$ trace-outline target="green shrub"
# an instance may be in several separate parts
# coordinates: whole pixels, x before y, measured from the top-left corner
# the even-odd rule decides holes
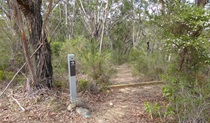
[[[103,83],[107,83],[109,79],[111,74],[112,74],[112,63],[109,61],[111,61],[110,54],[106,53],[99,54],[97,53],[93,54],[91,53],[87,53],[87,55],[83,57],[82,63],[83,65],[84,70],[83,72],[89,75],[92,79],[93,80],[95,80],[97,84]]]
[[[60,81],[54,81],[54,86],[58,88],[62,87],[63,85],[64,84]]]
[[[128,53],[124,54],[123,54],[116,50],[113,50],[111,54],[112,56],[113,63],[117,64],[115,65],[120,65],[124,63],[128,62],[129,56],[129,54]]]
[[[51,45],[52,53],[56,56],[58,56],[62,46],[63,42],[54,41],[56,42],[52,42]]]
[[[4,50],[6,51],[2,51],[0,48],[0,56],[1,54],[0,61],[0,69],[4,69],[3,70],[7,68],[9,65],[9,63],[10,59],[8,55],[10,54],[8,53],[4,53],[9,51]]]
[[[174,112],[174,116],[178,123],[179,122],[210,122],[210,120],[208,116],[210,115],[209,108],[210,110],[210,105],[208,102],[210,97],[209,93],[210,85],[210,80],[199,81],[196,77],[192,77],[191,75],[184,72],[176,71],[175,70],[171,73],[167,73],[169,74],[163,77],[167,81],[167,85],[163,88],[163,94],[166,98],[168,102],[168,104],[171,104],[171,108],[172,108]],[[200,86],[199,84],[200,82],[204,83]]]
[[[8,80],[11,80],[15,74],[14,72],[10,71],[4,71],[4,72],[6,76],[5,78]],[[21,76],[17,76],[16,79],[17,79]]]
[[[172,117],[170,116],[174,115],[174,113],[173,109],[170,105],[164,106],[163,104],[161,105],[162,104],[155,102],[157,103],[153,104],[149,102],[145,102],[144,104],[145,110],[148,114],[149,113],[151,119],[153,119],[154,116],[159,118],[163,120],[167,120],[167,118]]]
[[[152,53],[148,53],[142,50],[134,49],[132,49],[129,56],[129,60],[130,62],[133,66],[135,73],[140,74],[144,74],[150,78],[156,80],[162,79],[161,78],[162,74],[166,73],[165,72],[165,68],[166,64],[164,57],[160,51],[155,51]]]
[[[0,81],[6,79],[4,72],[1,70],[0,71]]]
[[[7,70],[4,71],[0,70],[0,82],[3,81],[8,81],[12,80],[13,76],[14,78],[15,73],[11,71],[5,71]],[[24,76],[20,75],[17,75],[13,81],[14,81],[16,82],[12,84],[23,84],[23,81],[25,85],[25,80],[26,80]]]
[[[112,75],[113,70],[112,63],[111,54],[107,51],[103,51],[100,55],[98,52],[98,42],[90,41],[82,37],[79,37],[75,39],[68,40],[64,42],[57,57],[53,59],[54,75],[55,77],[56,75],[56,79],[60,79],[67,78],[68,74],[67,73],[68,66],[67,59],[67,55],[70,54],[75,54],[76,62],[76,70],[77,74],[84,74],[88,75],[90,81],[94,81],[95,83],[100,84],[106,83],[109,81],[110,75]]]
[[[82,91],[87,90],[88,82],[86,79],[80,79],[78,83],[78,91]]]

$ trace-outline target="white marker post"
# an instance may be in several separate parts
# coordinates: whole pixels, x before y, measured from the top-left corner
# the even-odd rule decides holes
[[[76,94],[77,96],[76,87],[76,67],[74,54],[68,54],[68,66],[69,76],[70,90],[70,99],[71,103],[75,102],[76,100]]]

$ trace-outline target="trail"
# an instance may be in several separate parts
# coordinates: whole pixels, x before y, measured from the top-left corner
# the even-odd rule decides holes
[[[131,69],[128,65],[124,64],[122,65],[121,65],[116,68],[117,72],[115,76],[111,79],[111,84],[124,84],[128,83],[135,82],[138,80],[138,77],[134,77],[132,74],[132,70]]]
[[[154,120],[148,118],[148,114],[145,112],[144,103],[148,101],[148,102],[152,102],[159,101],[161,98],[161,86],[159,85],[147,85],[149,86],[135,87],[130,87],[111,90],[110,91],[110,96],[107,96],[107,97],[103,102],[99,103],[97,107],[101,107],[94,110],[95,114],[93,114],[96,118],[97,123],[121,123],[119,122],[126,123],[144,123],[155,122],[155,118]],[[118,66],[116,75],[115,77],[111,79],[111,83],[116,84],[124,84],[134,82],[138,82],[146,79],[142,77],[143,78],[134,77],[132,74],[131,68],[127,65],[123,64],[125,65]]]

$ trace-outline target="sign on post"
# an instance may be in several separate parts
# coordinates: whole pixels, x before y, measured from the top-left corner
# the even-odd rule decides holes
[[[72,104],[76,99],[77,92],[76,91],[76,67],[75,58],[74,54],[68,54],[68,67],[69,77],[69,81],[70,85],[69,83],[70,87],[70,100]]]

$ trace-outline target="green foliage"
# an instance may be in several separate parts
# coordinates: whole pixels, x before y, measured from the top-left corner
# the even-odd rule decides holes
[[[210,59],[208,49],[206,46],[210,45],[209,44],[207,40],[209,40],[201,37],[200,37],[196,39],[192,39],[188,37],[183,36],[175,39],[167,40],[166,45],[166,50],[174,53],[178,52],[182,52],[181,53],[186,51],[185,55],[188,57],[189,61],[189,63],[184,65],[186,66],[185,67],[194,71],[199,71],[197,70],[202,69],[202,67],[210,64]],[[173,47],[172,45],[176,45],[178,47]],[[184,55],[183,57],[185,57]],[[179,61],[179,58],[178,59]]]
[[[83,65],[85,71],[82,71],[88,74],[94,81],[95,79],[97,83],[106,82],[104,83],[108,82],[110,74],[112,70],[111,69],[111,63],[110,54],[106,53],[102,53],[102,54],[95,53],[93,54],[89,52],[89,53],[84,56],[83,59],[84,57],[83,63],[84,67]]]
[[[116,65],[118,65],[128,62],[129,57],[128,59],[128,53],[122,54],[123,53],[119,53],[121,52],[117,50],[116,51],[112,51],[112,54],[111,54],[113,61]]]
[[[120,9],[122,15],[126,15],[127,14],[132,13],[133,7],[132,2],[126,1],[128,0],[123,0],[123,5]]]
[[[144,103],[144,104],[146,112],[148,112],[150,115],[151,119],[153,119],[152,111],[152,107],[151,103],[147,102]]]
[[[131,25],[131,22],[120,22],[116,24],[110,32],[111,36],[110,36],[112,43],[111,47],[112,51],[110,52],[112,52],[112,56],[115,63],[120,64],[127,62],[128,58],[128,55],[130,50],[132,46],[132,41],[129,41],[133,38],[131,38],[132,34],[132,28],[128,27],[128,25]]]
[[[165,48],[166,51],[178,55],[178,53],[182,55],[175,60],[179,61],[184,58],[188,60],[188,63],[184,64],[184,70],[198,71],[200,69],[204,66],[208,64],[210,64],[209,49],[208,47],[210,46],[209,42],[209,38],[206,37],[208,36],[204,33],[207,28],[208,28],[210,24],[209,23],[210,15],[209,11],[205,11],[204,9],[198,7],[194,7],[189,5],[176,3],[174,7],[168,9],[173,9],[172,13],[166,17],[164,15],[162,18],[161,25],[164,25],[164,29],[166,33]],[[182,67],[181,65],[180,68]]]
[[[14,72],[10,71],[4,71],[5,79],[7,80],[11,80],[15,74]],[[17,76],[16,80],[21,79],[21,76]]]
[[[0,71],[0,81],[5,79],[5,75],[3,71],[1,69]]]
[[[166,71],[162,77],[168,84],[163,88],[163,95],[166,99],[166,103],[163,107],[166,111],[165,115],[173,111],[173,117],[175,120],[175,122],[210,122],[210,120],[208,117],[210,113],[208,110],[210,109],[209,101],[208,99],[210,98],[207,90],[209,90],[209,64],[210,60],[209,39],[209,24],[210,15],[209,11],[202,8],[196,7],[189,4],[182,4],[182,2],[166,1],[167,6],[166,11],[165,15],[155,15],[155,18],[151,19],[165,32],[163,34],[159,33],[162,37],[162,41],[164,44],[163,55],[171,55],[171,62],[165,62],[165,66],[167,66],[164,71]],[[141,63],[145,64],[146,63],[151,64],[153,63],[144,59],[146,58],[137,58],[141,59]],[[143,65],[140,69],[145,71],[149,69],[148,65]],[[140,56],[145,56],[144,53],[138,53],[142,55]],[[151,109],[152,105],[147,104]],[[131,58],[135,60],[135,57]],[[149,16],[154,17],[154,15]]]
[[[174,62],[170,63],[166,73],[168,73],[163,76],[163,78],[167,83],[167,84],[163,89],[163,95],[166,99],[167,106],[168,105],[170,105],[170,109],[172,109],[174,113],[174,117],[177,121],[178,122],[191,122],[195,121],[196,122],[200,121],[205,122],[209,122],[208,116],[209,114],[208,109],[209,111],[210,106],[207,102],[209,101],[207,101],[210,97],[208,91],[210,88],[210,84],[209,86],[210,81],[209,79],[205,79],[204,80],[205,76],[200,77],[201,72],[195,74],[191,72],[185,71],[180,71],[174,66],[177,66]]]
[[[84,91],[82,90],[87,90],[88,85],[88,81],[85,79],[80,79],[78,83],[78,88],[79,92],[80,90]]]
[[[11,21],[9,21],[2,17],[3,18],[0,18],[0,51],[0,69],[4,71],[5,70],[9,68],[19,67],[21,63],[22,66],[23,60],[23,56],[20,52],[21,49],[20,42],[17,41],[19,40],[17,34],[16,36],[13,29],[13,25]]]
[[[0,58],[0,69],[4,69],[8,67],[10,65],[8,64],[10,59],[9,58],[8,56],[3,55],[3,52],[6,52],[4,51],[1,52],[0,50],[1,54],[0,52],[0,55],[2,55]]]
[[[60,52],[62,46],[62,42],[54,41],[56,42],[52,42],[51,44],[51,48],[52,52],[55,56],[59,56],[59,52]]]
[[[163,92],[164,96],[168,99],[168,104],[172,104],[171,107],[173,110],[175,114],[174,115],[179,122],[194,122],[192,121],[198,122],[200,121],[205,122],[209,122],[208,118],[209,114],[208,110],[210,109],[210,104],[209,106],[208,100],[210,97],[208,90],[210,89],[209,80],[203,83],[205,85],[198,85],[202,83],[200,83],[194,84],[196,82],[195,78],[194,80],[187,75],[183,73],[177,72],[174,71],[171,76],[164,77],[165,79],[168,83],[166,87],[164,87]]]
[[[98,84],[104,84],[109,82],[109,79],[112,74],[113,70],[112,64],[111,55],[108,51],[105,51],[100,54],[98,52],[98,46],[97,42],[92,41],[92,42],[82,37],[79,37],[75,39],[68,40],[62,44],[59,54],[59,56],[55,58],[53,62],[54,70],[56,75],[54,75],[62,78],[65,74],[63,73],[67,73],[67,54],[71,53],[75,54],[76,60],[76,64],[77,74],[81,74],[80,73],[88,75],[91,80]],[[85,89],[86,82],[83,83],[83,80],[81,83],[81,89]]]
[[[161,118],[159,119],[165,118],[166,120],[168,116],[169,118],[172,114],[173,116],[173,108],[171,106],[167,105],[168,106],[161,105],[158,103],[153,104],[149,102],[145,102],[144,105],[146,112],[149,113],[149,114],[152,120],[154,116],[157,117]]]
[[[61,88],[63,86],[63,82],[56,80],[58,81],[54,81],[54,86],[58,88]]]
[[[98,52],[98,44],[94,42],[82,42],[86,45],[80,47],[80,49],[78,49],[78,61],[81,63],[82,67],[82,72],[89,75],[92,79],[92,80],[97,81],[95,82],[99,84],[102,83],[107,83],[109,80],[109,78],[112,73],[112,62],[110,53],[109,53],[106,51],[105,51],[100,54]],[[80,45],[79,43],[74,45],[77,47],[76,45]]]
[[[163,92],[163,96],[171,98],[172,96],[172,94],[173,88],[165,86],[165,88],[164,86],[162,90]]]
[[[142,50],[132,49],[129,55],[129,59],[131,63],[132,64],[134,69],[137,73],[138,74],[142,74],[142,73],[151,78],[155,80],[161,79],[162,74],[164,74],[165,70],[165,60],[163,54],[159,53],[161,52],[159,51],[152,53],[148,53]]]
[[[59,7],[55,7],[53,11],[51,18],[50,16],[50,20],[47,24],[47,25],[49,29],[48,28],[48,33],[50,38],[53,38],[53,41],[63,41],[61,42],[65,41],[66,33],[68,30],[66,29],[65,20],[64,15],[65,17],[64,9],[65,11],[64,6],[63,4],[59,4]],[[46,9],[48,5],[44,4],[42,5],[46,5]]]
[[[5,81],[9,81],[12,80],[12,79],[15,74],[15,73],[11,71],[1,70],[0,71],[0,83]],[[25,85],[25,78],[23,76],[19,75],[17,75],[15,79],[13,81],[17,82],[14,84],[18,84],[16,83],[21,84],[22,84],[23,81]]]
[[[9,66],[9,64],[10,58],[12,53],[10,48],[12,47],[13,43],[12,44],[8,43],[6,43],[8,42],[6,41],[11,42],[7,40],[7,34],[6,36],[3,29],[3,28],[0,30],[0,38],[1,36],[0,41],[0,48],[1,46],[0,51],[0,57],[1,55],[0,60],[0,69],[4,69],[3,70]],[[0,27],[4,27],[3,26],[4,22],[0,19]]]

